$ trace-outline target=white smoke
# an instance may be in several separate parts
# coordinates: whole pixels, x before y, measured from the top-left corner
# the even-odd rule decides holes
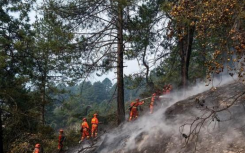
[[[165,143],[163,142],[156,142],[156,140],[162,140],[166,137],[172,140],[165,140],[169,141],[165,150],[168,153],[175,153],[183,151],[184,140],[179,131],[180,126],[183,124],[183,121],[190,122],[196,118],[192,118],[184,116],[176,116],[177,120],[173,123],[169,123],[165,118],[164,114],[167,108],[172,105],[179,101],[198,94],[215,88],[235,81],[237,79],[229,76],[224,77],[215,79],[207,87],[205,83],[200,83],[193,87],[185,91],[177,91],[167,96],[161,96],[163,99],[171,96],[172,100],[168,104],[164,104],[164,100],[162,106],[158,106],[160,108],[152,114],[147,113],[143,115],[141,114],[139,118],[135,121],[126,123],[122,125],[116,129],[107,134],[103,137],[103,141],[101,148],[96,152],[105,153],[120,153],[127,152],[131,150],[137,150],[137,152],[144,152],[144,147],[149,146],[153,146],[158,143]],[[204,139],[208,139],[207,132],[214,130],[209,127],[215,127],[212,122],[206,129],[206,134],[205,132],[199,135]],[[234,139],[234,137],[230,138],[224,137],[225,143],[221,145],[226,144]],[[189,110],[196,114],[201,113],[195,110]],[[187,133],[189,129],[185,129]]]

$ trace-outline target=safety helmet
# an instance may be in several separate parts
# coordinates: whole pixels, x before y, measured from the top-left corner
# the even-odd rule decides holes
[[[40,148],[40,144],[36,144],[35,147],[36,148]]]
[[[97,116],[99,114],[96,113],[92,116]]]
[[[59,132],[63,133],[63,129],[60,129]]]
[[[83,121],[87,121],[87,119],[85,118],[83,118]]]

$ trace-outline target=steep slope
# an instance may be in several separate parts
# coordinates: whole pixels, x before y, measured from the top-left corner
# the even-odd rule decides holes
[[[210,89],[210,87],[200,90],[203,86],[199,86],[181,96],[177,93],[172,95],[173,99],[169,104],[174,104],[169,107],[162,107],[152,115],[146,114],[134,122],[126,123],[102,137],[93,147],[82,151],[81,147],[79,148],[82,152],[113,153],[189,153],[193,152],[204,153],[226,153],[245,152],[245,133],[243,133],[245,126],[244,120],[245,114],[245,109],[242,104],[245,104],[245,86],[239,82],[232,82],[219,87]],[[185,99],[182,98],[190,95],[194,95]],[[175,99],[183,99],[179,101]]]

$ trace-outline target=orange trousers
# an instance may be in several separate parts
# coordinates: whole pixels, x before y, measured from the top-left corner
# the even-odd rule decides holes
[[[132,109],[130,113],[130,116],[129,121],[134,120],[132,119],[137,119],[138,117],[138,113],[137,109]]]
[[[154,106],[152,105],[150,105],[150,114],[152,114],[154,109]]]
[[[98,125],[96,124],[92,124],[91,135],[92,138],[97,137],[98,131]]]
[[[61,143],[58,144],[58,149],[61,150],[62,150],[63,146],[63,144]]]
[[[89,139],[90,135],[89,137],[89,130],[87,128],[83,128],[82,135],[81,141],[82,140],[83,142],[84,138],[85,138]]]

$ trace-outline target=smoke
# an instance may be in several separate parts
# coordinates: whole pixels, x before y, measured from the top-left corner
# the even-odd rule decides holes
[[[216,88],[221,86],[235,81],[236,79],[237,81],[237,76],[232,77],[227,75],[221,75],[220,77],[216,78],[215,78],[211,81],[209,81],[205,83],[202,82],[197,84],[189,89],[190,90],[182,90],[178,91],[172,95],[173,99],[171,104],[172,104],[178,101],[183,100],[194,95],[196,95],[203,92],[207,91],[211,89],[216,89]]]
[[[195,109],[195,107],[187,110],[188,114],[184,114],[178,113],[174,116],[174,119],[168,119],[165,115],[167,109],[178,102],[188,98],[193,100],[197,94],[208,92],[213,89],[214,90],[222,85],[229,84],[236,81],[236,77],[224,76],[219,78],[215,79],[206,87],[207,83],[200,83],[192,87],[185,91],[177,91],[166,96],[161,96],[161,104],[153,114],[149,114],[148,111],[144,114],[140,114],[140,116],[137,120],[123,124],[114,130],[103,136],[102,141],[96,152],[105,153],[114,153],[137,152],[157,152],[174,153],[181,152],[185,153],[188,152],[195,151],[195,149],[202,149],[206,146],[215,146],[216,150],[212,150],[212,147],[209,147],[202,151],[205,152],[222,152],[221,150],[228,149],[227,145],[235,141],[233,140],[239,138],[242,134],[236,131],[242,131],[240,130],[233,130],[218,132],[216,131],[220,131],[221,123],[214,122],[210,122],[209,124],[205,124],[197,138],[193,138],[189,140],[193,147],[191,148],[184,142],[188,141],[181,135],[180,130],[181,125],[185,123],[191,123],[195,118],[204,113],[199,110]],[[229,113],[218,114],[222,120],[228,117]],[[183,130],[184,133],[188,133],[190,129],[187,125]],[[231,123],[226,122],[222,124],[230,127]],[[215,142],[220,142],[219,146],[214,145]],[[171,98],[171,100],[167,102],[164,100]],[[242,120],[239,125],[241,125],[244,121]],[[184,102],[188,104],[188,100]],[[242,119],[237,119],[240,121]]]

